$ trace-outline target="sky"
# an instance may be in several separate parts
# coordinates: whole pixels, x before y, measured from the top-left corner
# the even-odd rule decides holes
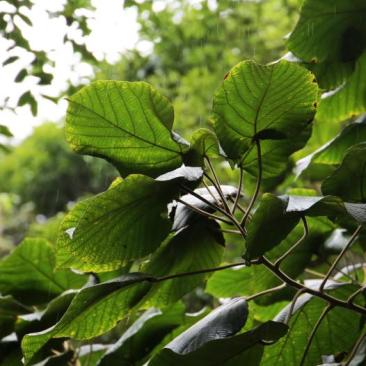
[[[0,64],[12,55],[20,56],[18,61],[0,68],[1,87],[0,92],[0,106],[8,96],[8,105],[15,107],[19,98],[23,93],[31,88],[36,96],[46,92],[47,95],[58,96],[66,90],[68,80],[77,85],[81,82],[87,82],[93,75],[92,67],[85,62],[81,62],[80,57],[74,54],[71,46],[63,42],[63,38],[66,31],[65,22],[63,18],[50,18],[47,11],[59,11],[67,0],[33,0],[35,5],[29,15],[30,19],[36,19],[31,27],[19,20],[19,26],[25,30],[32,49],[47,51],[49,59],[54,61],[54,67],[49,66],[46,71],[50,72],[55,76],[51,86],[38,86],[34,77],[27,76],[22,83],[15,83],[14,78],[20,70],[32,60],[32,55],[18,48],[10,53],[5,50],[9,45],[9,41],[0,36]],[[137,13],[135,8],[123,9],[123,0],[92,0],[95,10],[88,24],[92,31],[86,41],[89,50],[100,60],[104,58],[111,63],[115,63],[126,50],[138,47],[138,32]],[[8,126],[14,136],[11,142],[16,144],[30,134],[33,128],[45,121],[57,121],[62,119],[65,114],[67,103],[62,97],[58,104],[40,97],[38,107],[38,115],[33,117],[28,106],[20,107],[14,112],[10,110],[0,110],[0,124]],[[0,1],[0,11],[7,5],[5,1]],[[76,38],[81,35],[75,30],[71,30]]]

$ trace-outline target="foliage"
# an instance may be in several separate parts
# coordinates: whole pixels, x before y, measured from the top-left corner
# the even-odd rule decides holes
[[[91,192],[96,192],[106,188],[116,173],[105,164],[93,161],[88,163],[82,158],[72,153],[64,140],[64,132],[52,122],[36,128],[33,134],[1,159],[0,166],[0,191],[18,194],[22,202],[34,202],[36,212],[47,215],[51,215],[65,209],[68,201],[74,201],[82,195]],[[32,151],[39,151],[35,156]]]
[[[341,98],[331,99],[340,128],[348,127],[315,152],[311,132],[314,120],[326,125],[336,123],[332,113],[327,120],[322,110],[332,84],[339,82],[329,73],[329,85],[321,81],[329,63],[336,62],[336,69],[351,61],[357,64],[366,48],[349,51],[349,57],[344,58],[343,40],[350,33],[364,39],[364,28],[356,21],[365,11],[360,1],[337,0],[337,7],[309,0],[305,0],[298,23],[288,41],[289,50],[304,61],[288,57],[266,65],[246,60],[233,67],[214,96],[212,111],[213,130],[198,130],[190,144],[173,131],[174,108],[154,87],[142,82],[99,81],[83,88],[70,98],[65,128],[67,142],[78,153],[100,156],[115,166],[121,174],[106,191],[77,203],[63,219],[55,246],[42,239],[27,239],[11,254],[0,262],[0,306],[9,316],[0,318],[3,336],[16,335],[2,339],[0,346],[8,350],[0,356],[3,362],[24,357],[25,365],[47,364],[116,365],[274,365],[362,365],[365,361],[365,228],[366,221],[363,116],[357,122],[350,116],[361,111]],[[239,176],[238,186],[222,185],[213,163],[215,159],[229,163]],[[318,43],[318,35],[331,27],[336,27],[329,42]],[[359,84],[347,83],[351,100],[364,80],[359,78]],[[309,150],[313,153],[297,163],[297,181],[291,170],[297,159]],[[224,257],[231,243],[235,243],[238,258]],[[197,314],[187,314],[193,301],[203,310]],[[39,296],[23,295],[33,290],[42,292]],[[317,163],[329,167],[315,173]],[[320,66],[309,65],[309,57]],[[355,78],[351,72],[346,80]]]
[[[30,44],[28,32],[33,26],[30,16],[35,5],[33,1],[27,0],[7,0],[3,5],[0,14],[0,36],[8,41],[7,57],[2,64],[3,67],[13,64],[19,59],[19,54],[26,52],[32,57],[30,64],[20,69],[14,81],[21,84],[29,76],[38,78],[38,85],[50,85],[53,79],[53,75],[45,70],[45,66],[53,65],[48,54],[44,50],[34,47]],[[89,0],[73,0],[61,5],[61,9],[47,11],[48,18],[53,18],[65,23],[67,30],[64,37],[64,43],[69,44],[75,52],[80,54],[86,60],[90,62],[94,62],[94,57],[87,49],[84,40],[76,39],[72,34],[71,29],[79,31],[82,38],[89,34],[90,30],[87,24],[87,17],[77,11],[81,9],[91,9],[92,7]],[[29,105],[33,115],[37,114],[38,105],[35,96],[31,90],[26,90],[21,96],[18,101],[18,106]],[[48,95],[46,90],[44,97],[55,101],[54,95]],[[73,86],[69,85],[71,91]],[[3,107],[7,107],[6,102]]]

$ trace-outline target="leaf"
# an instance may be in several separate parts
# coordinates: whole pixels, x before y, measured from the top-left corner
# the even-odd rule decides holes
[[[57,263],[59,267],[72,267],[80,270],[98,272],[109,271],[120,268],[130,260],[143,257],[153,252],[161,243],[170,231],[171,223],[164,215],[167,211],[167,205],[177,193],[176,183],[171,181],[157,181],[149,177],[137,175],[132,175],[123,180],[116,180],[108,190],[98,195],[78,203],[66,216],[61,225],[57,242]]]
[[[2,66],[5,66],[14,62],[20,58],[17,56],[11,56],[2,63]]]
[[[214,132],[208,129],[204,128],[200,128],[193,133],[191,137],[191,143],[190,150],[186,154],[185,158],[193,162],[198,165],[203,165],[203,161],[204,157],[217,158],[225,156],[225,155],[220,146],[217,138]]]
[[[350,76],[348,80],[336,89],[322,95],[317,114],[317,119],[322,120],[326,120],[332,123],[343,121],[347,119],[352,118],[362,113],[366,112],[366,53],[365,51],[357,61],[354,73]]]
[[[266,347],[261,365],[265,366],[274,365],[282,366],[293,365],[299,365],[309,336],[326,305],[325,301],[307,294],[301,296],[296,303],[293,314],[289,323],[289,331],[286,336],[274,345]],[[350,351],[360,329],[360,320],[361,316],[354,312],[340,307],[336,307],[327,314],[321,324],[316,333],[306,357],[304,365],[313,366],[321,363],[321,355],[348,353]],[[355,286],[342,286],[331,292],[333,296],[345,299],[355,290]],[[274,319],[278,321],[282,321],[286,318],[290,308],[290,304]]]
[[[286,238],[288,234],[292,231],[301,218],[297,215],[286,215],[284,209],[284,202],[278,199],[277,197],[270,194],[263,194],[260,204],[248,226],[248,234],[246,240],[246,249],[245,258],[249,260],[256,258],[262,255],[273,248]]]
[[[215,95],[213,106],[215,131],[228,157],[238,162],[242,162],[243,167],[253,174],[256,170],[256,153],[254,148],[254,140],[261,140],[263,167],[263,175],[265,179],[276,176],[285,169],[290,155],[304,145],[310,135],[309,124],[314,117],[318,90],[312,74],[303,68],[293,63],[282,61],[265,66],[256,64],[251,61],[245,61],[240,63],[232,69],[221,87]]]
[[[8,335],[14,331],[14,327],[18,316],[24,314],[31,312],[31,310],[19,302],[15,300],[12,296],[0,296],[0,339]]]
[[[170,206],[170,214],[174,219],[172,230],[177,231],[180,229],[185,227],[196,220],[201,216],[186,205],[180,202],[173,202]],[[194,192],[202,197],[207,201],[213,204],[219,205],[221,202],[221,198],[219,194],[214,186],[208,186],[208,188],[199,188],[194,190]],[[212,207],[195,196],[191,194],[187,194],[179,198],[180,200],[194,207],[204,211],[211,213],[216,212]],[[235,198],[238,192],[237,188],[229,185],[221,185],[220,187],[223,194],[226,198]]]
[[[75,151],[84,154],[94,155],[107,159],[115,165],[123,176],[133,173],[140,173],[152,176],[156,176],[179,167],[182,163],[182,154],[186,148],[176,142],[172,137],[172,128],[174,116],[173,108],[166,98],[148,84],[143,82],[105,81],[97,81],[83,88],[70,98],[66,121],[66,139]]]
[[[275,341],[284,335],[287,330],[287,326],[281,323],[267,322],[252,330],[235,336],[231,336],[237,332],[245,321],[247,310],[245,302],[237,304],[238,302],[245,300],[234,299],[216,309],[207,316],[179,336],[165,347],[149,364],[151,366],[179,365],[206,366],[220,365],[231,366],[242,364],[259,365],[263,350],[262,341]],[[236,314],[220,314],[220,312],[227,311],[227,306],[230,309],[236,310]],[[230,319],[226,319],[230,315]],[[233,308],[235,305],[237,309]]]
[[[17,75],[14,80],[17,83],[19,83],[23,81],[28,74],[27,70],[25,69],[21,69],[19,73]],[[25,101],[24,103],[22,98],[25,98],[26,95],[28,99],[31,95],[31,93],[30,92],[26,92],[26,93],[22,95],[18,103],[19,107],[27,103]]]
[[[224,250],[223,244],[225,240],[219,230],[219,226],[216,222],[201,218],[193,224],[178,232],[153,255],[150,261],[143,268],[143,272],[151,274],[158,277],[172,275],[180,273],[192,272],[217,267],[221,263]],[[173,304],[183,296],[201,284],[208,274],[198,274],[193,276],[172,279],[154,284],[150,292],[145,298],[150,305],[160,307]]]
[[[323,194],[337,196],[349,202],[366,202],[366,143],[361,143],[350,148],[347,152],[341,164],[322,184],[322,190]]]
[[[13,136],[8,127],[4,125],[0,125],[0,134],[7,137],[13,137]]]
[[[127,315],[129,309],[138,303],[145,294],[149,287],[148,283],[152,276],[136,273],[131,273],[110,281],[81,289],[78,294],[74,297],[66,312],[58,322],[53,326],[41,332],[29,334],[24,337],[22,341],[22,348],[27,366],[47,344],[52,338],[58,338],[71,337],[76,340],[83,340],[93,338],[106,332],[115,326],[119,320]]]
[[[186,166],[183,164],[182,166],[174,170],[159,176],[155,179],[158,181],[168,181],[176,179],[183,179],[189,182],[196,182],[200,180],[202,178],[203,174],[203,169],[200,167],[192,167]]]
[[[97,366],[111,366],[115,365],[122,366],[128,366],[132,364],[136,364],[143,361],[153,348],[160,343],[167,334],[182,324],[184,317],[184,305],[178,304],[163,311],[151,308],[145,312],[128,328],[117,342],[111,346],[99,362]]]
[[[52,246],[44,239],[30,238],[24,240],[12,253],[0,261],[0,292],[4,295],[10,294],[19,301],[26,304],[33,305],[40,304],[48,301],[57,296],[67,289],[80,287],[84,284],[86,280],[84,276],[77,275],[67,270],[58,271],[54,272],[55,264],[55,257]]]
[[[331,2],[314,0],[305,0],[302,7],[299,20],[288,41],[288,48],[298,57],[308,62],[337,61],[346,61],[357,58],[364,43],[365,35],[365,28],[364,19],[366,15],[366,11],[363,0],[335,0]]]
[[[248,309],[246,301],[244,299],[236,298],[220,306],[212,311],[206,316],[176,338],[165,347],[168,348],[176,353],[183,354],[187,354],[198,349],[208,342],[213,340],[225,338],[233,335],[239,331],[245,324],[248,314]]]
[[[305,170],[315,165],[323,166],[324,165],[336,165],[341,164],[347,149],[352,146],[362,142],[366,140],[366,123],[352,123],[344,128],[335,138],[328,142],[313,153],[305,157],[297,162],[296,171],[298,177]]]

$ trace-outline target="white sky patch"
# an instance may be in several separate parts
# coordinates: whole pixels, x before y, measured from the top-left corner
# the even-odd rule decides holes
[[[71,43],[62,41],[67,31],[65,19],[49,17],[47,10],[54,11],[60,11],[67,0],[34,0],[35,6],[27,13],[35,26],[30,26],[20,19],[16,21],[25,32],[33,50],[46,50],[49,59],[55,64],[45,65],[45,71],[53,74],[54,78],[51,85],[43,86],[37,85],[37,79],[28,75],[21,83],[15,83],[14,79],[20,70],[28,65],[33,59],[33,55],[19,48],[15,48],[9,52],[5,50],[10,46],[10,41],[0,37],[0,63],[12,56],[20,56],[18,61],[0,68],[0,78],[2,85],[0,89],[0,105],[7,99],[7,106],[16,110],[7,109],[0,111],[0,123],[8,126],[14,136],[10,143],[18,143],[32,132],[33,128],[46,121],[52,121],[57,122],[65,116],[67,104],[63,98],[56,104],[40,96],[44,94],[57,97],[66,90],[69,81],[74,85],[87,83],[93,75],[93,68],[87,63],[81,61],[80,55],[74,54]],[[137,10],[133,8],[123,9],[123,0],[92,0],[95,11],[89,12],[90,18],[88,22],[91,32],[86,41],[87,48],[100,60],[104,58],[111,63],[117,62],[125,51],[134,48],[138,41],[138,35]],[[32,91],[38,102],[38,115],[33,117],[28,105],[16,108],[19,97],[28,90]],[[74,28],[68,33],[75,41],[80,37],[80,33]],[[138,47],[147,52],[151,51],[151,45],[142,45]],[[0,9],[7,4],[0,1]]]

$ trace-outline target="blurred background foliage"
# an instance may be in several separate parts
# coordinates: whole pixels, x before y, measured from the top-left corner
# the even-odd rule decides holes
[[[248,0],[192,1],[188,0],[170,1],[158,10],[152,1],[126,0],[124,6],[137,8],[140,27],[140,42],[144,42],[145,52],[137,50],[127,51],[116,64],[97,63],[84,46],[74,43],[74,52],[81,52],[83,61],[91,62],[95,71],[95,79],[144,80],[152,84],[172,100],[175,110],[175,130],[185,138],[189,138],[193,130],[208,124],[213,94],[231,68],[241,60],[252,59],[264,63],[278,59],[286,53],[285,36],[293,29],[299,14],[300,0]],[[52,121],[35,129],[32,135],[18,145],[12,147],[10,152],[1,152],[0,165],[0,215],[1,219],[0,234],[0,255],[7,252],[12,244],[18,243],[25,234],[43,236],[53,240],[64,210],[80,197],[104,190],[117,174],[112,166],[96,158],[78,156],[69,149],[63,135],[62,123],[56,124]],[[88,1],[76,1],[68,0],[61,15],[66,17],[67,24],[78,24],[84,34],[88,34],[85,19],[75,15],[76,8],[92,6]],[[20,6],[31,6],[31,2],[13,1],[17,11],[9,16],[7,22],[14,22],[13,31],[9,33],[2,25],[1,29],[19,45],[31,51],[14,19],[24,13]],[[47,61],[46,55],[33,50],[35,56],[33,66],[25,72],[37,75],[46,83],[52,80],[43,74],[43,66]],[[234,182],[237,178],[226,165],[220,172],[227,182]],[[20,101],[29,104],[36,113],[36,102],[32,99]],[[75,88],[70,86],[69,93]]]

